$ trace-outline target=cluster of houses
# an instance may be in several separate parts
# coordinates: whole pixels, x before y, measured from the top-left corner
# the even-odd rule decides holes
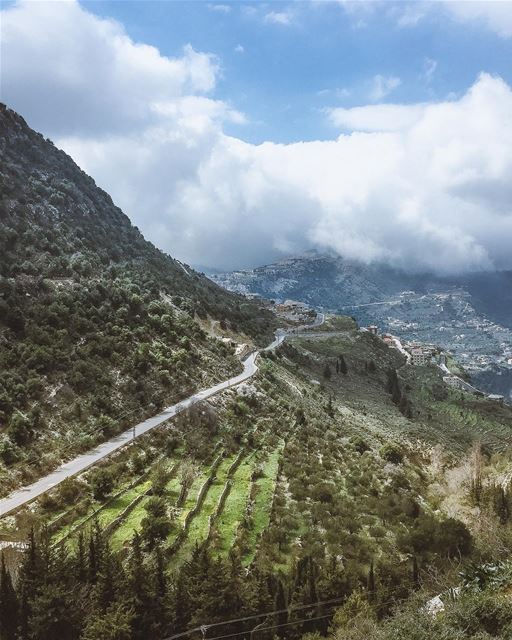
[[[458,389],[479,397],[485,397],[503,406],[505,400],[503,395],[497,394],[488,394],[483,392],[470,384],[466,381],[459,377],[454,375],[443,376],[443,381],[452,388]]]
[[[385,343],[398,349],[407,356],[408,362],[416,366],[425,366],[429,364],[436,364],[448,374],[450,373],[446,365],[446,355],[438,346],[431,344],[424,344],[417,342],[402,343],[397,337],[390,334],[384,334],[380,337]],[[449,386],[477,396],[486,396],[487,398],[500,404],[504,404],[504,396],[497,394],[487,394],[479,390],[460,377],[451,374],[443,376],[443,381]],[[379,328],[375,325],[370,325],[364,329],[375,335],[379,335]]]
[[[431,344],[424,344],[416,342],[406,343],[402,345],[401,341],[393,335],[384,333],[381,337],[384,342],[390,346],[398,348],[406,354],[409,362],[417,366],[424,366],[431,363],[437,364],[440,351],[439,348]],[[370,325],[365,329],[369,332],[375,335],[379,335],[379,328],[375,325]]]
[[[307,323],[316,317],[316,311],[315,311],[305,303],[292,300],[286,300],[282,303],[276,303],[273,308],[276,314],[285,319],[294,322]]]

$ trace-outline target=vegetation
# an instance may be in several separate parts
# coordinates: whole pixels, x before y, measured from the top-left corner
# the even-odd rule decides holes
[[[194,407],[73,480],[67,481],[31,505],[0,521],[0,540],[26,543],[26,550],[6,543],[0,566],[0,632],[2,640],[132,640],[163,637],[191,629],[194,640],[231,634],[340,639],[508,638],[511,630],[512,468],[510,408],[447,389],[437,368],[408,366],[399,352],[345,318],[330,318],[331,334],[292,338],[274,352],[263,352],[257,377]],[[0,257],[4,271],[1,321],[1,479],[4,491],[34,474],[36,450],[46,466],[115,432],[134,419],[234,368],[232,349],[206,333],[206,318],[258,338],[271,327],[272,321],[164,255],[145,242],[110,201],[69,159],[27,129],[21,120],[4,109],[0,118],[4,138],[2,170],[7,189],[0,211],[0,223],[16,232]],[[426,604],[439,594],[445,610],[435,616]],[[57,179],[73,185],[57,189]]]
[[[128,427],[209,382],[227,378],[240,367],[231,347],[205,331],[221,333],[220,323],[231,337],[244,336],[243,341],[269,342],[274,322],[272,316],[241,297],[225,292],[207,278],[167,256],[147,242],[105,193],[64,153],[30,129],[17,114],[0,105],[0,399],[0,492],[5,494],[15,486],[55,466],[63,458],[67,458]]]
[[[288,609],[288,614],[272,616],[265,626],[285,624],[278,635],[331,634],[333,638],[405,638],[415,615],[418,637],[471,638],[485,631],[506,639],[509,574],[503,568],[512,548],[512,490],[497,482],[512,459],[494,438],[504,431],[503,408],[491,403],[472,408],[484,423],[469,434],[476,441],[484,425],[488,432],[488,445],[476,444],[462,455],[460,444],[446,437],[444,454],[426,444],[465,424],[459,411],[445,412],[451,422],[436,423],[423,408],[425,402],[458,405],[458,393],[436,402],[430,394],[438,380],[428,372],[416,382],[398,354],[365,334],[351,328],[343,335],[315,339],[297,338],[261,360],[258,378],[192,409],[169,428],[146,436],[138,446],[52,495],[17,521],[37,528],[22,563],[34,555],[44,557],[44,574],[57,577],[40,579],[31,601],[32,613],[19,615],[18,628],[26,626],[34,639],[50,637],[57,632],[68,638],[100,638],[117,624],[126,638],[163,637],[189,628],[276,609]],[[421,414],[407,419],[393,401],[388,389],[389,369],[396,369],[398,382],[415,400]],[[462,588],[458,600],[445,599],[445,613],[434,618],[423,610],[430,598],[453,587]],[[98,477],[113,477],[110,493],[94,498]],[[253,629],[242,622],[219,626],[218,635]],[[66,598],[59,585],[67,591],[88,594],[78,603]],[[23,578],[13,585],[18,604],[23,600]],[[347,372],[336,371],[335,362],[343,352]],[[67,518],[64,496],[77,495]],[[318,385],[326,364],[331,364],[331,377]],[[465,615],[471,622],[471,635],[460,626]],[[454,482],[460,464],[471,471]],[[144,476],[134,482],[129,479],[143,466]],[[422,428],[426,441],[410,437]],[[498,619],[495,627],[490,627],[488,611]],[[375,371],[365,366],[369,359],[375,362]],[[53,612],[42,622],[41,610]]]

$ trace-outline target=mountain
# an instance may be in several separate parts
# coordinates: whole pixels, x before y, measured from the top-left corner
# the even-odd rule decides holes
[[[512,510],[511,407],[448,387],[438,366],[412,367],[402,354],[346,316],[332,316],[305,335],[291,334],[275,349],[261,351],[255,376],[183,410],[162,428],[150,431],[88,469],[52,486],[35,501],[0,519],[0,638],[8,640],[136,640],[177,636],[213,638],[276,633],[284,639],[332,637],[409,638],[416,626],[427,631],[417,638],[458,637],[510,637]],[[29,128],[20,117],[6,109],[0,111],[1,202],[0,359],[0,491],[23,484],[68,457],[215,380],[228,378],[241,365],[227,339],[250,342],[270,340],[275,317],[158,251],[68,157]],[[458,604],[447,603],[447,615],[433,629],[424,604],[446,587],[466,588]],[[454,291],[441,301],[439,312],[448,322],[466,309],[463,295]],[[354,297],[366,274],[349,267]],[[289,267],[289,279],[306,277],[307,265]],[[383,278],[376,272],[365,293],[369,300]],[[404,314],[411,305],[408,294],[400,304]]]
[[[113,433],[206,382],[225,378],[240,366],[230,347],[216,337],[231,336],[240,341],[266,343],[273,333],[274,317],[240,296],[229,293],[205,277],[161,252],[146,240],[111,199],[67,155],[30,128],[20,115],[2,105],[0,111],[0,483],[3,492],[26,476],[56,465],[57,461]]]
[[[333,311],[353,306],[388,300],[404,291],[410,290],[422,294],[453,289],[465,289],[471,296],[473,305],[479,313],[488,315],[494,320],[512,328],[512,271],[500,272],[488,272],[457,276],[441,276],[431,273],[410,273],[382,263],[365,264],[357,261],[349,261],[339,256],[309,252],[301,256],[286,258],[276,263],[252,269],[223,273],[212,273],[211,278],[229,290],[247,294],[252,293],[278,300],[295,299],[307,302],[313,306]]]
[[[344,259],[338,256],[310,253],[303,256],[283,260],[277,263],[250,270],[211,275],[212,280],[230,290],[245,293],[253,293],[278,300],[293,299],[304,301],[315,307],[351,315],[363,324],[376,323],[382,330],[391,332],[409,340],[437,344],[452,352],[484,390],[512,397],[512,272],[494,272],[470,274],[458,276],[441,276],[430,273],[408,273],[383,264],[368,265]]]

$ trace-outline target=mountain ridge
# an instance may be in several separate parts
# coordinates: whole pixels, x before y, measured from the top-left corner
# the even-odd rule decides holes
[[[276,324],[273,315],[242,297],[225,291],[207,278],[175,260],[148,243],[108,195],[62,151],[29,127],[22,117],[2,104],[0,114],[0,385],[0,482],[3,492],[56,465],[63,459],[90,446],[186,395],[197,386],[224,379],[241,368],[232,346],[218,338],[226,337],[243,342],[267,343]]]

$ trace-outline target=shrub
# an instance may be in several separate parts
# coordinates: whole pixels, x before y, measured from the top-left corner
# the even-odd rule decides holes
[[[70,505],[76,501],[79,497],[83,491],[83,485],[75,478],[68,478],[62,482],[59,488],[59,498],[62,503]]]
[[[355,436],[350,439],[351,444],[354,448],[359,454],[363,454],[365,452],[370,450],[370,447],[366,441],[360,436]]]
[[[386,443],[379,451],[379,453],[383,459],[394,464],[398,464],[402,463],[403,459],[403,454],[402,450],[400,446],[394,443]]]
[[[99,468],[92,473],[89,482],[93,495],[96,500],[102,500],[112,491],[114,484],[114,480],[112,472],[106,468]]]

